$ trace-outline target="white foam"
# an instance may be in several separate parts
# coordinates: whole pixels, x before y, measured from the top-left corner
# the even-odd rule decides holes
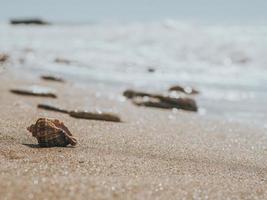
[[[80,25],[30,26],[18,26],[0,25],[0,50],[9,52],[15,59],[24,58],[26,62],[23,67],[62,73],[73,75],[96,81],[101,81],[152,87],[159,87],[163,88],[174,83],[190,84],[199,87],[203,92],[203,98],[210,100],[221,100],[242,102],[253,100],[259,104],[267,97],[262,91],[267,90],[267,55],[267,26],[214,26],[191,24],[170,20],[161,22],[151,23],[106,24]],[[73,65],[55,64],[54,59],[59,57],[74,61]],[[148,73],[147,69],[151,67],[155,69],[155,73]]]

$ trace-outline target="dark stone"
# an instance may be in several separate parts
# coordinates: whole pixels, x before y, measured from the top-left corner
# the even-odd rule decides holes
[[[64,58],[55,58],[54,62],[63,64],[67,64],[68,65],[72,63],[72,61]]]
[[[47,25],[51,24],[47,22],[42,20],[43,19],[35,18],[26,18],[24,19],[12,19],[10,20],[10,24],[15,25],[23,24],[26,25]]]
[[[154,73],[155,71],[155,69],[153,68],[148,68],[147,71],[151,73]]]
[[[151,107],[172,108],[182,109],[192,111],[196,111],[198,110],[197,105],[194,99],[188,98],[175,98],[161,95],[157,94],[153,94],[142,92],[135,91],[131,90],[127,90],[122,94],[126,97],[133,100],[136,105],[148,106]],[[136,98],[140,98],[141,97],[148,97],[149,99],[150,100],[142,101],[136,101]]]
[[[173,86],[169,88],[169,91],[173,91],[182,92],[186,94],[197,94],[200,92],[195,89],[191,87],[187,86],[188,87],[184,87],[177,85],[175,86]]]
[[[9,57],[7,54],[2,53],[2,55],[0,52],[0,63],[3,63],[7,61]]]
[[[61,77],[50,75],[43,75],[40,77],[44,80],[46,80],[58,82],[65,82],[64,79],[61,78]]]

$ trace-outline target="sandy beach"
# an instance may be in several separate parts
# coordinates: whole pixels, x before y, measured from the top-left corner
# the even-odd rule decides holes
[[[121,96],[123,90],[105,85],[93,84],[82,84],[78,85],[71,81],[64,83],[57,83],[41,80],[36,73],[25,73],[21,71],[7,69],[1,73],[0,98],[0,199],[267,199],[267,193],[267,139],[266,130],[242,124],[232,123],[221,120],[212,119],[194,113],[183,111],[174,112],[166,110],[138,107],[133,105]],[[25,128],[34,122],[40,117],[57,118],[65,123],[80,143],[75,147],[38,148],[36,140]],[[120,115],[124,123],[117,123],[76,119],[60,113],[37,109],[37,103],[48,102],[68,108],[95,108],[108,109]],[[34,84],[55,88],[58,99],[50,99],[39,97],[21,96],[8,92],[12,88]]]
[[[22,1],[11,0],[2,2],[2,8],[0,15],[0,200],[85,200],[89,199],[104,200],[173,200],[267,200],[267,37],[267,1],[259,0],[251,1],[175,0],[156,1],[152,0],[118,1],[74,0],[43,1],[33,0]],[[52,91],[45,91],[46,87]]]

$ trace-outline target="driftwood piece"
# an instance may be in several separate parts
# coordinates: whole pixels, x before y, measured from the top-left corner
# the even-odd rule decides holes
[[[74,111],[70,111],[69,114],[71,117],[84,119],[95,120],[111,121],[114,122],[121,122],[120,118],[117,115],[109,113],[100,113],[102,112],[97,113],[85,111],[80,111],[76,110]]]
[[[51,105],[47,104],[38,104],[37,108],[38,106],[38,108],[47,110],[59,112],[68,114],[70,112],[68,110],[61,108]]]
[[[10,91],[15,94],[30,96],[49,97],[52,98],[57,98],[56,94],[51,91],[50,89],[38,86],[33,86],[33,87],[17,89],[11,89]]]
[[[99,120],[117,122],[121,122],[120,118],[117,115],[109,113],[96,112],[82,111],[78,110],[74,110],[68,111],[70,110],[65,109],[55,106],[47,104],[38,104],[38,108],[46,110],[58,112],[68,114],[72,117],[76,118],[94,120]]]

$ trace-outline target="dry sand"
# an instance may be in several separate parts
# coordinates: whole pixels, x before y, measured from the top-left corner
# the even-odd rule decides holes
[[[122,99],[119,95],[122,90],[113,90],[107,86],[91,85],[78,85],[68,82],[64,84],[44,81],[33,74],[16,73],[11,71],[6,71],[0,74],[1,81],[0,90],[0,199],[228,199],[267,199],[267,135],[264,129],[259,129],[247,126],[204,118],[194,113],[182,112],[175,113],[158,109],[136,107],[129,102]],[[61,119],[79,140],[79,145],[74,148],[37,148],[35,139],[27,132],[26,127],[35,122],[38,117],[48,117]],[[118,123],[82,120],[75,119],[63,114],[36,109],[36,104],[44,102],[50,102],[70,108],[86,108],[103,107],[119,113],[125,123]],[[57,89],[59,99],[20,96],[10,93],[8,89],[29,84],[37,84]]]

